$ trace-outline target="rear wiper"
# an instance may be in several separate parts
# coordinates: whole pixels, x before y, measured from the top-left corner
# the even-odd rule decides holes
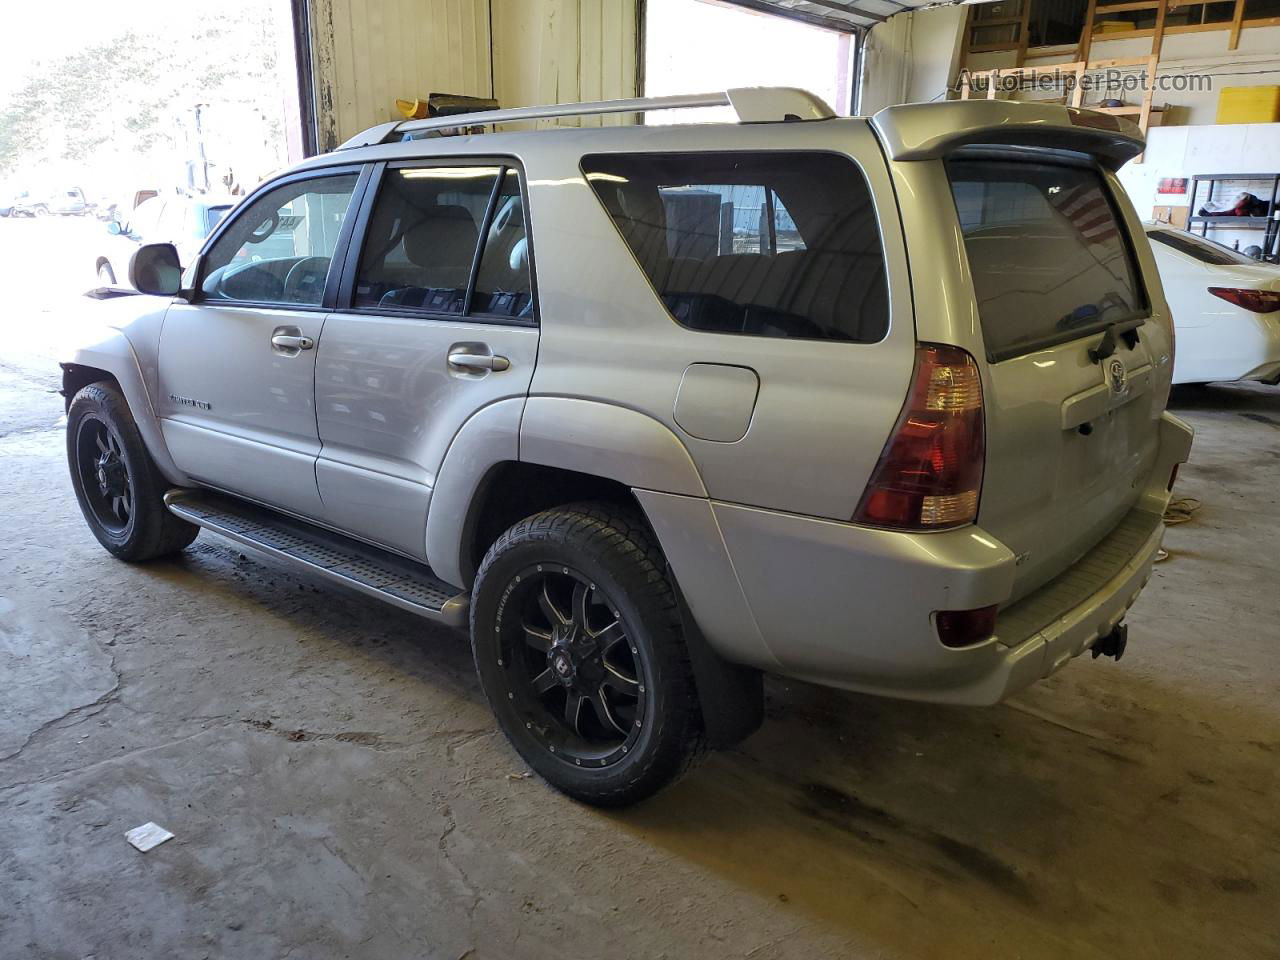
[[[1107,326],[1103,338],[1096,348],[1089,348],[1088,355],[1093,363],[1098,364],[1113,355],[1117,347],[1117,340],[1122,338],[1131,351],[1138,345],[1138,335],[1137,328],[1144,323],[1145,318],[1138,317],[1122,321],[1117,321]]]

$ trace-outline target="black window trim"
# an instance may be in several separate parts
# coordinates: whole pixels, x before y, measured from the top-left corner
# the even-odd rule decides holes
[[[476,323],[498,326],[541,327],[534,245],[526,176],[517,158],[491,155],[437,155],[403,160],[375,162],[355,216],[336,286],[334,304],[331,311],[348,315],[394,317],[408,319]],[[446,166],[485,166],[497,168],[499,172],[489,198],[474,254],[462,313],[446,313],[415,307],[394,307],[382,305],[357,306],[354,302],[355,284],[371,218],[383,177],[388,169],[420,169]],[[533,309],[531,318],[516,318],[470,313],[471,302],[488,231],[507,171],[516,173],[524,211],[524,228],[528,251],[528,269]]]
[[[265,182],[237,203],[232,212],[223,218],[201,247],[199,268],[194,279],[191,304],[209,308],[258,309],[287,310],[291,312],[331,312],[338,281],[355,218],[354,213],[363,197],[370,175],[369,164],[345,164],[336,166],[315,167],[277,177]],[[357,176],[335,247],[319,304],[293,304],[265,301],[233,300],[211,300],[203,293],[203,283],[207,275],[207,254],[231,226],[244,216],[253,203],[271,191],[298,181],[323,179],[353,174]]]
[[[636,269],[649,287],[668,321],[681,330],[701,336],[759,339],[778,343],[813,344],[841,344],[853,347],[865,347],[885,343],[893,334],[895,318],[890,251],[887,243],[880,197],[862,159],[852,152],[820,147],[770,147],[745,146],[730,148],[700,149],[602,149],[580,155],[578,163],[578,172],[592,192],[600,212],[610,224]],[[662,294],[655,285],[616,222],[591,184],[591,175],[583,166],[589,158],[600,157],[677,154],[731,155],[740,153],[767,154],[802,153],[837,157],[851,163],[863,180],[872,206],[886,287],[888,313],[883,336],[876,341],[846,341],[828,338],[790,337],[774,337],[769,335],[702,330],[682,324],[667,307]],[[893,212],[899,214],[895,196]]]
[[[1117,202],[1115,187],[1107,171],[1091,156],[1070,151],[977,145],[961,147],[944,158],[945,174],[958,229],[959,211],[951,185],[950,161],[998,160],[1064,166],[1090,170],[1098,175],[1115,222],[1123,228],[1122,236],[1136,290],[1143,297],[1139,315],[1124,321],[1100,321],[1026,341],[997,350],[986,348],[984,335],[984,351],[989,365],[1023,357],[1035,352],[1097,335],[1116,323],[1129,324],[1131,329],[1138,331],[1153,314],[1152,302],[1134,244],[1130,222]],[[966,270],[971,273],[968,263],[968,252],[965,248]]]

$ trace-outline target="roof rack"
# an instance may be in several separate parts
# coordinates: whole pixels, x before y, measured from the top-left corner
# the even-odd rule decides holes
[[[730,88],[723,92],[546,105],[504,109],[385,123],[370,128],[343,143],[338,149],[348,149],[379,144],[402,139],[406,134],[437,130],[446,130],[510,122],[609,114],[637,113],[661,110],[731,106],[742,123],[774,122],[797,120],[819,120],[833,118],[836,114],[822,99],[805,90],[785,87]]]

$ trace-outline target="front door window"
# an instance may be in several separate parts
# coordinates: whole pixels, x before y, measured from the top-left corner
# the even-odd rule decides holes
[[[265,305],[319,306],[343,222],[358,179],[355,173],[288,182],[253,200],[211,247],[206,256],[201,291],[207,303],[249,303]]]

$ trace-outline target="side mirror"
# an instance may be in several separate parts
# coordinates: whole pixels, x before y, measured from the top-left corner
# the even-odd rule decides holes
[[[116,220],[110,220],[107,225],[107,232],[112,235],[119,235],[123,233],[123,229],[121,223]]]
[[[131,284],[142,293],[163,296],[176,296],[180,293],[182,272],[176,248],[170,242],[142,245],[131,256],[128,273]]]

